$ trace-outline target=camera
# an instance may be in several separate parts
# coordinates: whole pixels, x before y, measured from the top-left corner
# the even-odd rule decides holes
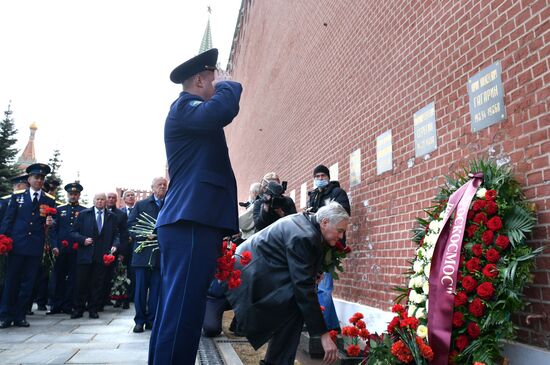
[[[269,205],[270,209],[274,209],[283,208],[285,200],[283,195],[285,191],[288,183],[284,181],[280,184],[274,181],[269,181],[266,187],[266,191],[263,193],[262,198],[263,202]]]

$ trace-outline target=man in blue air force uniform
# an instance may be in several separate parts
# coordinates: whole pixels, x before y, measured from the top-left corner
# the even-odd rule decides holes
[[[46,176],[51,170],[48,165],[38,163],[28,167],[26,171],[29,175],[28,180],[30,189],[16,191],[12,195],[0,228],[0,234],[4,234],[13,239],[13,249],[8,255],[5,284],[0,305],[0,328],[8,328],[13,324],[20,327],[29,327],[25,317],[26,310],[31,299],[33,286],[40,266],[43,253],[46,231],[45,226],[53,226],[53,218],[42,213],[40,206],[45,205],[55,208],[55,201],[54,197],[43,191],[42,187]],[[50,232],[51,239],[55,241],[55,232]]]
[[[158,216],[157,227],[159,246],[161,254],[161,290],[158,309],[150,341],[149,364],[162,364],[193,365],[195,361],[205,309],[207,290],[214,273],[222,239],[226,235],[238,232],[238,217],[235,179],[230,162],[223,128],[235,118],[239,110],[239,102],[242,88],[239,83],[224,80],[224,76],[216,72],[218,49],[211,49],[185,62],[173,70],[170,77],[174,83],[183,84],[184,90],[171,106],[165,125],[165,144],[171,181],[163,207]]]
[[[65,185],[64,189],[67,193],[69,203],[59,206],[55,225],[57,238],[54,244],[53,252],[56,257],[56,261],[54,267],[52,280],[55,280],[52,304],[50,311],[46,312],[47,315],[55,314],[63,312],[67,314],[71,314],[73,305],[74,291],[76,280],[76,260],[78,244],[71,239],[70,232],[73,225],[80,212],[86,208],[79,204],[80,195],[83,188],[79,183],[76,182]]]

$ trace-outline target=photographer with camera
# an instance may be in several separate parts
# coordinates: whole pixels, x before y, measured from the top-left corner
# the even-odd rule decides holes
[[[244,241],[255,233],[255,227],[253,215],[253,210],[254,202],[259,198],[261,185],[257,181],[256,183],[251,184],[249,192],[249,199],[245,202],[239,202],[239,206],[243,207],[247,210],[245,212],[239,215],[239,228],[241,233],[241,237]]]
[[[261,193],[260,198],[254,202],[253,215],[255,226],[255,231],[257,232],[277,221],[279,219],[288,215],[297,213],[294,201],[289,197],[283,195],[286,189],[286,182],[280,183],[280,178],[273,172],[269,172],[263,178],[261,184]]]

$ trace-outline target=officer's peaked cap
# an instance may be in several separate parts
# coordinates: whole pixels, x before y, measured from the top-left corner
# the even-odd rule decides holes
[[[49,174],[51,172],[51,168],[48,165],[40,163],[36,163],[31,165],[26,168],[26,172],[30,175],[41,175],[45,176]]]
[[[206,70],[215,70],[218,56],[218,49],[213,48],[190,59],[178,66],[171,72],[170,76],[170,80],[175,83],[180,84],[192,76]]]
[[[83,189],[82,185],[76,182],[74,182],[66,185],[65,184],[64,190],[70,193],[71,192],[81,192]]]

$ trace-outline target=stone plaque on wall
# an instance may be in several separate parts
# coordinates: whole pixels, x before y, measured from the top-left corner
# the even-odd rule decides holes
[[[339,179],[339,174],[338,163],[335,163],[329,167],[330,179],[332,181],[338,181]]]
[[[435,103],[432,102],[418,111],[413,115],[415,150],[415,157],[423,156],[437,149],[436,119],[435,118]]]
[[[307,203],[307,182],[306,182],[301,185],[300,196],[300,208],[305,208]]]
[[[500,62],[497,62],[484,69],[472,77],[468,81],[468,86],[469,104],[471,120],[471,128],[472,132],[476,132],[502,120],[506,117],[504,102],[503,98],[504,94],[501,75],[502,71]]]
[[[359,184],[361,180],[361,156],[360,149],[358,149],[351,154],[350,155],[350,188],[355,186]]]
[[[376,138],[376,150],[377,172],[378,175],[382,174],[383,172],[392,170],[392,134],[391,129]]]

